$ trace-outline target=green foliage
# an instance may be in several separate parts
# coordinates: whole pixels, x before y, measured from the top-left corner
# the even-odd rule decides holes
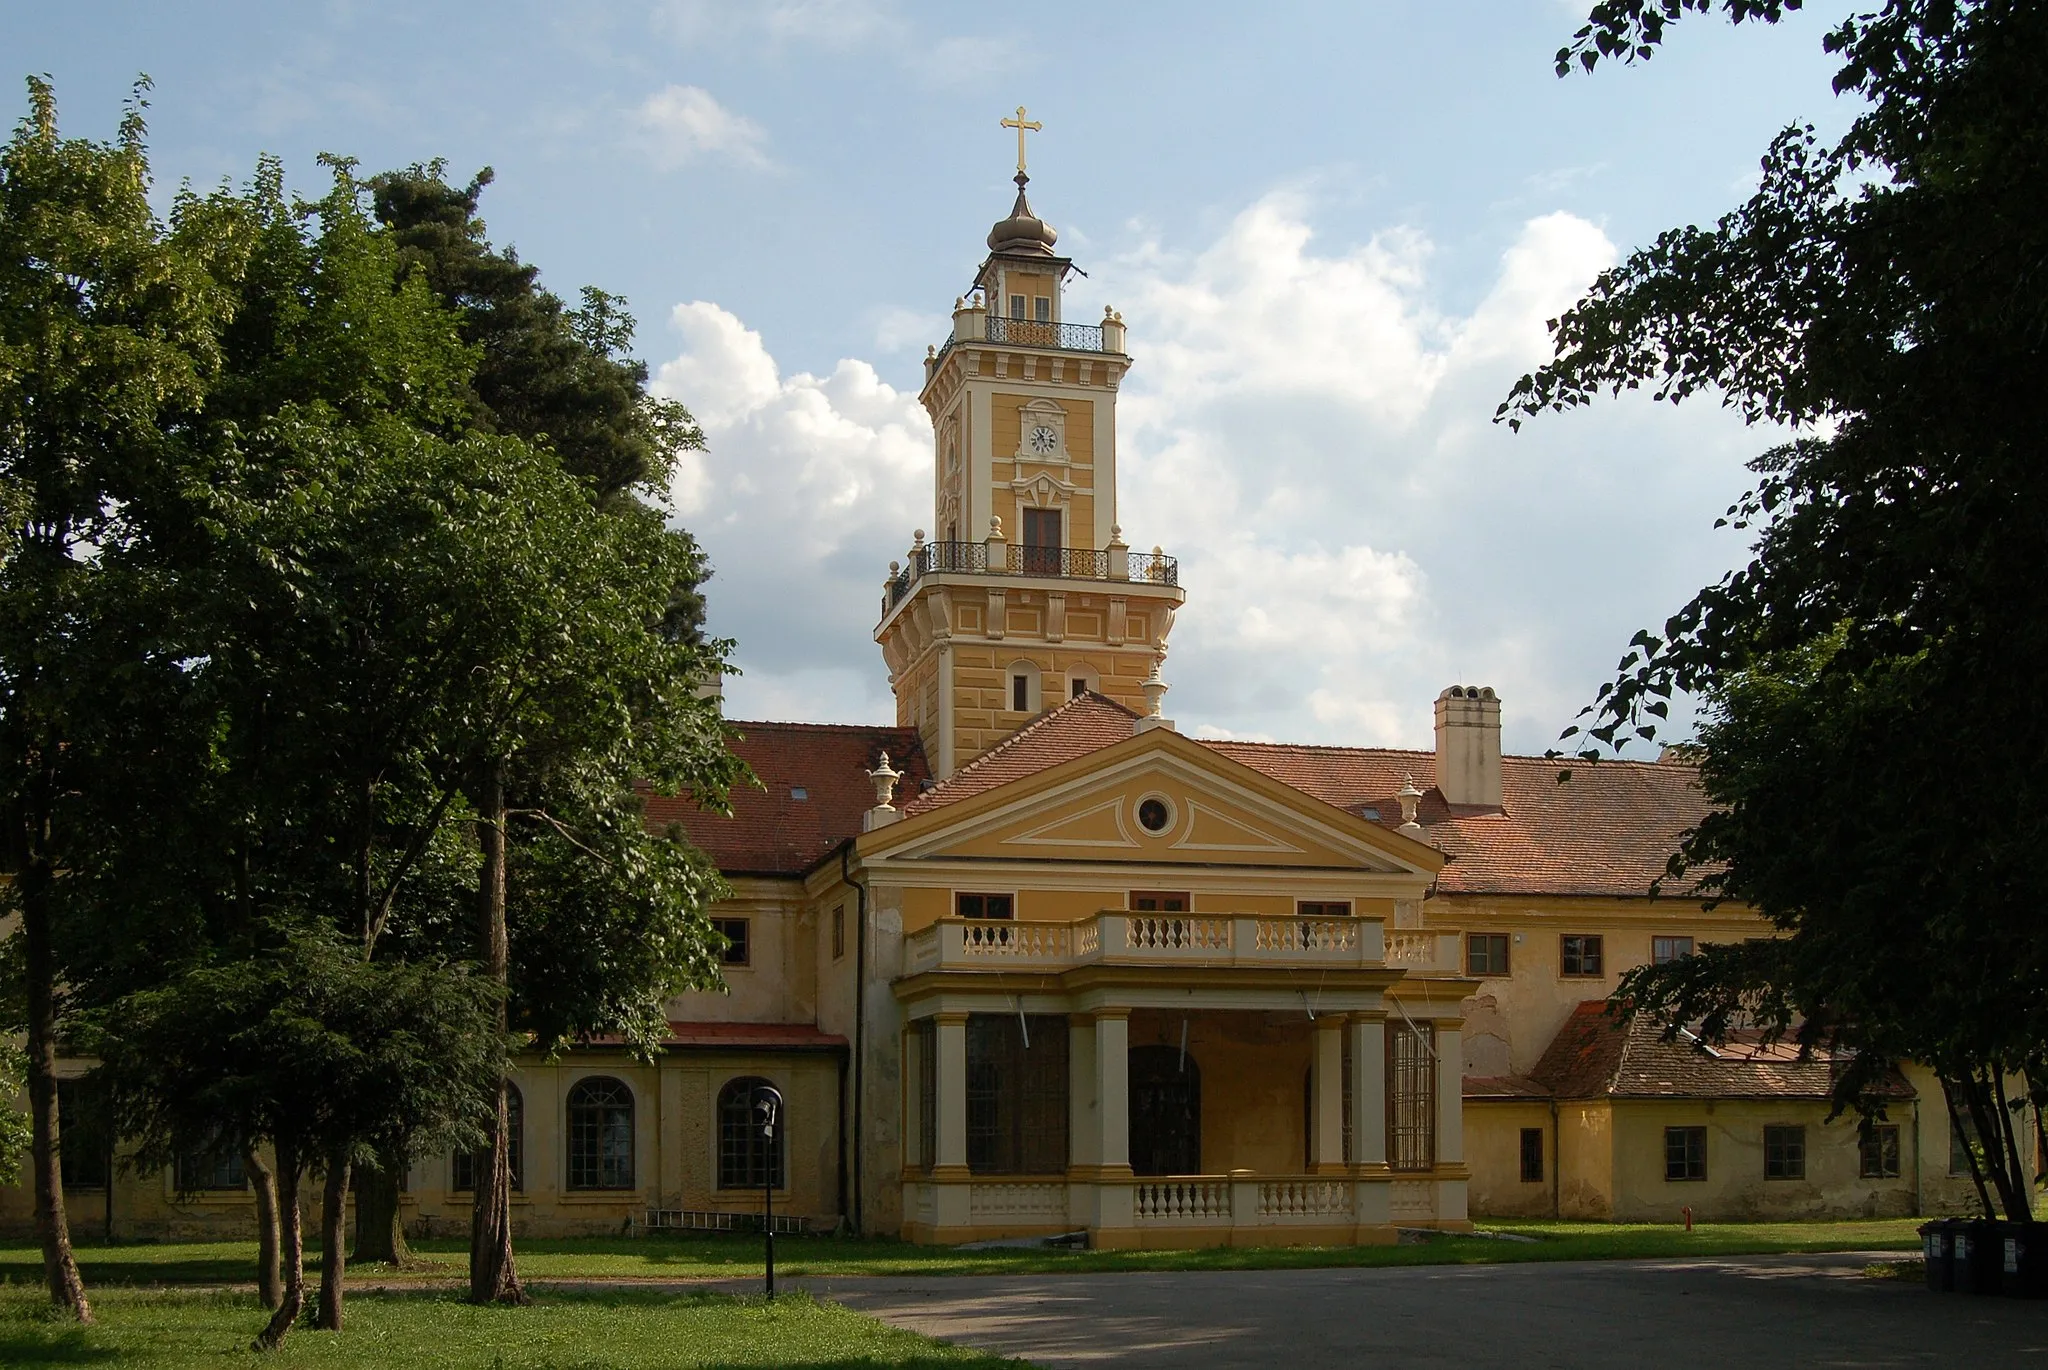
[[[1712,392],[1750,421],[1790,425],[1795,436],[1755,459],[1756,486],[1722,520],[1754,538],[1750,564],[1701,592],[1658,630],[1640,632],[1570,738],[1585,758],[1661,736],[1675,698],[1694,691],[1708,706],[1695,754],[1714,810],[1673,858],[1672,876],[1754,905],[1786,935],[1776,948],[1704,948],[1698,961],[1632,973],[1622,991],[1638,1008],[1723,1025],[1737,1012],[1859,1054],[1837,1097],[1870,1109],[1869,1087],[1903,1056],[1928,1062],[2010,1157],[1990,1175],[2009,1214],[2028,1209],[2004,1080],[2023,1073],[2037,1107],[2048,1100],[2048,943],[2037,915],[2048,886],[2036,853],[2047,836],[2048,722],[2028,706],[2048,659],[2048,593],[2035,565],[2048,534],[2048,429],[2033,397],[2048,388],[2048,127],[2048,7],[2035,0],[1892,0],[1840,24],[1825,41],[1842,63],[1834,85],[1861,102],[1848,132],[1831,147],[1796,125],[1772,142],[1757,193],[1710,228],[1673,229],[1608,273],[1554,327],[1556,358],[1517,384],[1498,415],[1509,422],[1636,388],[1673,402]],[[1775,22],[1791,4],[1666,0],[1599,5],[1567,56],[1645,58],[1672,19],[1707,10]]]
[[[27,1153],[30,1140],[30,1122],[27,1110],[20,1105],[26,1086],[26,1058],[19,1048],[0,1045],[0,1184],[12,1184],[19,1178],[21,1158]]]

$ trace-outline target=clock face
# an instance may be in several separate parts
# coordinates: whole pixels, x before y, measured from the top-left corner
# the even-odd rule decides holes
[[[1056,450],[1057,444],[1057,434],[1051,426],[1039,425],[1032,429],[1029,438],[1031,450],[1041,454],[1049,454]]]

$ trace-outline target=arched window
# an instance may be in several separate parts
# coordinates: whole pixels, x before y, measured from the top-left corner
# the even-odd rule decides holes
[[[1043,706],[1041,696],[1040,671],[1036,664],[1026,659],[1012,662],[1007,671],[1006,702],[1009,711],[1019,713],[1037,713]]]
[[[763,1134],[762,1119],[756,1107],[757,1091],[772,1084],[762,1077],[740,1077],[727,1082],[718,1098],[719,1139],[718,1162],[718,1187],[722,1189],[760,1189],[772,1174],[775,1188],[787,1187],[785,1140],[790,1122],[786,1107],[776,1117],[772,1144]]]
[[[634,1185],[634,1105],[632,1093],[624,1083],[611,1077],[592,1077],[579,1081],[569,1092],[567,1103],[568,1141],[568,1185],[570,1189],[631,1189]]]
[[[508,1118],[507,1145],[511,1191],[523,1193],[523,1097],[518,1087],[508,1081],[506,1085]],[[451,1188],[457,1191],[474,1191],[477,1187],[477,1176],[481,1173],[479,1154],[460,1150],[451,1157]]]

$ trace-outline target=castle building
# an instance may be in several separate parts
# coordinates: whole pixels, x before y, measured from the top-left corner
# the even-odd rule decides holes
[[[893,727],[735,721],[736,748],[762,782],[713,817],[681,797],[648,795],[647,822],[686,835],[725,872],[726,993],[689,993],[670,1004],[670,1037],[653,1062],[597,1042],[515,1071],[514,1225],[529,1234],[737,1226],[759,1213],[764,1185],[791,1223],[942,1242],[1080,1232],[1101,1247],[1393,1242],[1400,1227],[1460,1230],[1488,1215],[1642,1220],[1889,1215],[1967,1207],[1971,1194],[1938,1086],[1911,1070],[1894,1081],[1888,1119],[1872,1131],[1827,1113],[1831,1063],[1755,1041],[1714,1048],[1607,1017],[1602,1003],[1626,968],[1765,930],[1747,909],[1648,893],[1677,837],[1704,812],[1693,772],[1683,764],[1603,762],[1560,782],[1555,762],[1501,754],[1501,699],[1488,686],[1452,685],[1437,698],[1432,751],[1191,740],[1167,718],[1162,662],[1185,587],[1171,555],[1126,546],[1117,501],[1117,396],[1133,358],[1122,318],[1068,322],[1063,299],[1071,264],[1027,201],[1020,156],[1017,196],[923,374],[934,439],[932,519],[885,578],[874,633],[896,697]],[[232,1162],[159,1177],[115,1175],[83,1145],[65,1150],[75,1224],[89,1232],[99,1202],[117,1233],[195,1233],[245,1224],[250,1201]],[[472,1175],[463,1156],[418,1159],[404,1201],[417,1230],[466,1233]],[[783,1097],[779,1138],[763,1140],[752,1109],[763,1084]],[[29,1195],[0,1190],[0,1223],[26,1226]]]

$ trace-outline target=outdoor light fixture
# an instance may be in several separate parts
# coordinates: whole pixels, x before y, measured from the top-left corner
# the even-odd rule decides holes
[[[765,1153],[763,1171],[765,1257],[765,1294],[770,1301],[775,1297],[775,1262],[772,1194],[777,1175],[775,1130],[783,1102],[780,1093],[772,1086],[764,1084],[756,1088],[753,1108],[759,1116]]]

